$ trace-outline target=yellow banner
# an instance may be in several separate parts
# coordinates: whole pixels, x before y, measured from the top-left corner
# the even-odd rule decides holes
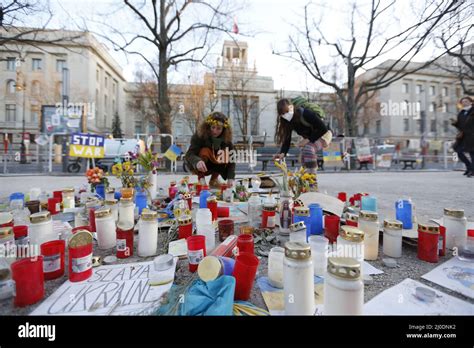
[[[69,156],[71,157],[92,158],[103,158],[105,155],[105,148],[103,147],[80,145],[71,144],[70,147]]]

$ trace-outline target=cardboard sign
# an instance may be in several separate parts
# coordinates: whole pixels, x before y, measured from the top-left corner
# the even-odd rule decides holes
[[[339,142],[332,142],[327,148],[323,149],[324,166],[327,167],[343,167],[344,165],[342,158],[341,143]]]
[[[357,138],[359,139],[355,139],[355,145],[356,149],[357,159],[361,162],[371,161],[373,157],[371,153],[369,139],[367,138]]]
[[[105,150],[104,145],[105,141],[103,136],[88,134],[80,133],[76,133],[71,135],[70,148],[69,152],[69,156],[73,157],[90,158],[103,158],[105,154]]]

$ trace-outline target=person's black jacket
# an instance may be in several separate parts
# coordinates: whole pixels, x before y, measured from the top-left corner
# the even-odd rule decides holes
[[[454,146],[453,146],[456,151],[470,152],[474,152],[474,105],[468,110],[461,110],[457,116],[457,121],[453,125],[461,132]]]
[[[328,130],[328,129],[320,117],[310,110],[301,108],[295,109],[295,114],[292,119],[290,123],[291,129],[304,138],[309,140],[310,142],[314,142],[323,136]],[[286,154],[289,150],[291,143],[291,131],[288,135],[284,141],[281,147],[280,152]],[[300,116],[302,109],[304,114],[301,116],[305,118],[306,123],[312,125],[312,127],[309,127],[299,120],[296,116]],[[281,122],[289,122],[283,119],[282,118]]]

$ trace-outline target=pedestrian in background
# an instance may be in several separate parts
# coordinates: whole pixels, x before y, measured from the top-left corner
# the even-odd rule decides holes
[[[458,129],[458,132],[453,148],[457,153],[460,160],[465,164],[466,168],[464,175],[470,177],[474,176],[474,114],[473,99],[469,97],[463,97],[460,101],[462,108],[458,114],[456,120],[452,119],[452,125]],[[470,161],[466,155],[465,152],[469,153]]]

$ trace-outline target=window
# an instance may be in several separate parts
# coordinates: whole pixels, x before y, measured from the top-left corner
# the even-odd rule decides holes
[[[377,120],[376,123],[376,131],[377,135],[380,135],[381,133],[381,120]]]
[[[417,120],[417,128],[419,132],[423,132],[422,125],[423,127],[422,120]]]
[[[98,83],[100,80],[100,73],[98,68],[96,71],[96,82]]]
[[[456,98],[457,98],[459,99],[461,95],[461,89],[460,87],[456,87]]]
[[[444,133],[448,133],[449,131],[449,122],[448,120],[444,120],[443,123]]]
[[[156,132],[156,125],[154,123],[150,122],[149,123],[149,133],[151,134],[155,134]]]
[[[227,95],[222,95],[221,100],[221,109],[224,114],[228,117],[230,116],[230,97]]]
[[[15,122],[16,120],[16,105],[14,104],[6,104],[5,108],[6,120],[8,122]]]
[[[30,115],[31,119],[31,123],[36,124],[38,124],[39,120],[39,113],[36,109],[35,111],[32,105],[31,117]]]
[[[416,85],[416,94],[421,94],[422,92],[422,85],[418,85],[420,84]]]
[[[436,108],[436,103],[432,102],[434,103],[430,103],[429,106],[429,111],[431,112],[435,112]]]
[[[364,124],[363,129],[363,133],[364,135],[369,134],[369,126],[368,124]]]
[[[140,134],[142,131],[142,122],[140,121],[135,121],[135,134]]]
[[[104,87],[107,88],[108,82],[108,77],[106,76],[104,80]]]
[[[432,132],[436,132],[437,130],[437,124],[436,120],[431,120],[430,125],[430,131]]]
[[[251,103],[250,108],[250,127],[251,135],[258,135],[259,133],[259,97],[251,97],[250,100]]]
[[[42,59],[37,58],[33,58],[32,61],[32,69],[33,71],[37,71],[42,70]]]
[[[15,92],[16,87],[16,83],[15,80],[8,80],[7,83],[6,87],[7,89],[7,93],[10,94],[14,94]]]
[[[407,132],[409,131],[409,119],[406,119],[405,117],[404,122],[404,131]]]
[[[244,132],[248,133],[248,127],[246,127],[245,121],[248,121],[248,119],[246,120],[244,115],[248,112],[247,101],[246,97],[238,96],[233,96],[233,110],[232,117],[233,123],[232,125],[234,134],[239,135],[245,135]]]
[[[443,87],[443,96],[446,96],[444,97],[448,96],[448,87]]]
[[[14,57],[7,57],[7,70],[10,71],[15,71],[16,69],[16,58]]]
[[[442,110],[443,113],[445,113],[449,112],[448,103],[443,103]]]
[[[435,86],[430,86],[429,91],[430,95],[433,96],[435,95]]]
[[[402,93],[409,93],[409,87],[408,83],[403,83],[402,86]]]
[[[240,52],[239,48],[233,48],[232,53],[233,53],[232,56],[233,59],[239,59],[240,57]]]
[[[56,62],[56,71],[62,73],[64,67],[65,69],[66,67],[66,60],[58,59]]]
[[[116,104],[115,100],[116,99],[112,100],[112,113],[113,113],[117,112],[116,108]]]

